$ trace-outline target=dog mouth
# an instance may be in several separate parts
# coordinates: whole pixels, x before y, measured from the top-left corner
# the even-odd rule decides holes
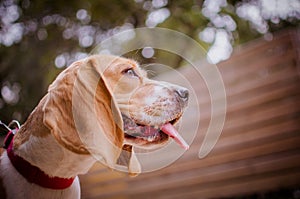
[[[126,139],[141,143],[152,144],[160,143],[164,142],[168,140],[168,138],[171,138],[184,149],[186,150],[190,147],[189,146],[181,136],[178,132],[175,126],[178,122],[180,120],[180,116],[163,124],[154,126],[136,123],[135,121],[123,114],[122,114],[125,136]]]

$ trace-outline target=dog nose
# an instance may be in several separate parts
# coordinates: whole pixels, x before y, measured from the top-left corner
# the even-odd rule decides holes
[[[179,88],[181,89],[176,89],[176,92],[180,98],[184,101],[187,101],[189,97],[189,91],[187,89]]]

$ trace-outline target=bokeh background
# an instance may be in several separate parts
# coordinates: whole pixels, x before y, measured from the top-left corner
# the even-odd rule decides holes
[[[0,119],[7,124],[13,118],[23,122],[36,104],[46,91],[48,86],[59,72],[75,60],[86,57],[95,46],[111,35],[118,32],[139,27],[164,27],[184,33],[197,41],[207,49],[213,63],[218,63],[229,58],[234,47],[259,37],[271,38],[273,32],[290,27],[297,27],[300,16],[300,2],[296,0],[250,0],[245,1],[207,0],[184,0],[180,1],[156,0],[128,0],[124,1],[114,0],[87,0],[67,1],[45,0],[41,1],[29,0],[1,0],[0,7],[0,87],[1,92],[0,101]],[[183,63],[181,59],[165,52],[155,52],[141,49],[131,55],[143,63],[158,62],[174,67],[180,67]]]
[[[224,129],[219,141],[207,158],[199,159],[197,155],[210,120],[210,101],[205,83],[198,80],[181,57],[165,51],[151,48],[138,49],[133,52],[128,52],[125,56],[136,59],[143,64],[159,63],[178,69],[193,85],[200,103],[189,106],[200,106],[201,115],[200,128],[190,150],[171,166],[155,172],[143,174],[136,178],[129,178],[126,174],[110,171],[99,164],[95,165],[87,175],[81,176],[83,198],[246,198],[300,198],[300,116],[299,39],[300,0],[184,0],[180,1],[170,0],[83,0],[69,1],[47,0],[1,0],[0,5],[0,120],[7,124],[14,118],[22,123],[47,91],[47,87],[59,73],[74,61],[87,57],[98,44],[116,33],[141,27],[162,27],[181,32],[196,40],[208,52],[199,65],[217,64],[224,81],[228,103],[228,110]],[[160,71],[157,67],[152,69],[150,76],[160,76],[167,81],[174,80],[171,72]],[[193,113],[187,113],[189,122],[195,123]],[[0,135],[6,135],[4,129]]]

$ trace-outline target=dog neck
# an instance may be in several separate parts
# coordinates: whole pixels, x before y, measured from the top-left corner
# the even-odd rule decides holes
[[[43,105],[43,99],[37,107],[31,114],[27,120],[22,126],[19,130],[14,139],[14,153],[22,158],[28,162],[32,165],[37,167],[41,170],[48,175],[52,177],[69,178],[73,178],[79,174],[85,174],[96,161],[91,155],[87,155],[77,154],[67,149],[60,145],[52,135],[49,130],[49,129],[44,126],[43,121],[43,115],[41,112],[41,107],[39,107]]]

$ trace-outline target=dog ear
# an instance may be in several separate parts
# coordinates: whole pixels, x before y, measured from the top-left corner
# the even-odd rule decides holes
[[[118,164],[121,165],[125,166],[128,168],[128,172],[130,176],[135,176],[141,173],[141,167],[139,162],[135,154],[132,146],[126,144],[122,146],[122,151],[118,159]],[[97,70],[98,74],[103,74],[108,67],[109,65],[117,63],[119,58],[117,57],[106,55],[97,55],[90,57],[89,63]],[[123,129],[123,120],[121,119],[121,115],[120,111],[117,107],[113,99],[112,101],[112,110],[115,122],[120,129]],[[107,82],[106,84],[106,78],[102,78],[104,83],[104,84],[108,85],[106,87],[109,92],[112,93],[113,88],[109,87]],[[121,135],[114,138],[122,137],[122,142],[123,142],[124,136],[124,132],[122,132],[122,136]],[[97,97],[101,96],[101,93],[96,95],[99,96]],[[117,139],[116,142],[121,143]],[[118,165],[116,165],[116,167],[114,168],[118,168]],[[104,96],[99,98],[103,99]],[[113,95],[111,95],[112,97],[113,98]]]
[[[54,82],[49,87],[46,101],[43,108],[44,116],[43,122],[50,130],[59,143],[65,147],[76,153],[83,154],[90,154],[108,166],[113,168],[121,152],[124,135],[122,131],[122,121],[120,112],[117,107],[113,96],[110,90],[106,85],[102,70],[94,64],[100,64],[94,62],[95,56],[82,61],[75,62],[58,76]],[[105,65],[107,63],[100,63]]]

